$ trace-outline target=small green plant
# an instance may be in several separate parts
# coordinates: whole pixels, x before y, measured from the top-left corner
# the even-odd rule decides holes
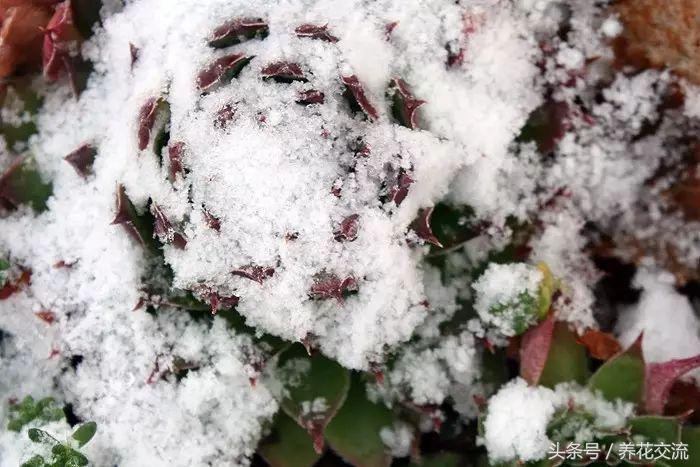
[[[38,428],[29,428],[28,435],[31,441],[35,443],[47,445],[51,447],[51,454],[48,459],[38,455],[33,456],[27,461],[23,463],[21,467],[75,467],[88,465],[89,461],[85,455],[81,453],[78,449],[82,447],[92,439],[96,431],[97,427],[95,422],[86,422],[76,427],[69,439],[64,442],[60,441],[46,431]]]
[[[42,398],[36,402],[32,396],[26,396],[20,403],[9,406],[9,421],[7,426],[8,430],[19,432],[26,425],[34,421],[38,421],[46,423],[54,421],[62,420],[65,416],[63,409],[56,404],[53,398],[49,397]]]

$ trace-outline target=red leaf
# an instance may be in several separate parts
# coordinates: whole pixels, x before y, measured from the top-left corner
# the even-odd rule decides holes
[[[236,108],[231,104],[226,104],[219,109],[216,113],[214,123],[215,126],[222,129],[225,129],[229,122],[233,120],[236,112]]]
[[[205,286],[201,286],[194,292],[203,300],[209,303],[213,315],[222,309],[229,309],[235,307],[239,301],[239,297],[233,295],[224,297],[220,295],[215,291]]]
[[[619,353],[622,349],[621,345],[612,334],[606,333],[593,329],[589,329],[582,335],[576,337],[577,341],[586,347],[592,357],[601,360],[607,360]]]
[[[349,76],[341,76],[341,80],[346,87],[348,91],[353,98],[355,102],[364,113],[374,120],[378,119],[378,114],[374,106],[369,101],[367,98],[364,90],[356,75]]]
[[[397,207],[399,206],[408,194],[410,185],[415,182],[414,181],[410,174],[405,171],[404,169],[400,169],[399,173],[394,185],[389,189],[389,201],[393,201]]]
[[[139,50],[133,43],[129,43],[130,53],[130,57],[131,61],[130,64],[132,69],[139,56]]]
[[[274,274],[274,268],[260,266],[249,264],[242,267],[231,272],[236,276],[243,277],[261,284],[268,278],[272,277]]]
[[[179,141],[172,144],[168,147],[169,166],[169,170],[170,180],[173,181],[177,178],[178,175],[184,177],[184,171],[182,165],[182,154],[184,150],[185,146],[184,142]]]
[[[95,148],[88,144],[84,144],[69,154],[64,158],[75,170],[81,177],[85,178],[90,174],[92,165],[97,152]]]
[[[141,108],[139,112],[138,123],[138,149],[143,150],[147,147],[150,140],[151,134],[155,121],[157,112],[156,112],[160,98],[152,97],[151,96]]]
[[[255,37],[265,37],[269,32],[269,28],[266,22],[260,18],[235,18],[228,21],[215,29],[209,41],[209,45],[216,48],[221,48],[240,43]]]
[[[416,112],[419,107],[427,102],[426,101],[417,99],[413,96],[405,82],[401,79],[397,77],[392,79],[390,91],[393,95],[393,110],[395,118],[403,125],[411,129],[417,129],[416,118]]]
[[[135,209],[133,205],[126,194],[124,186],[120,184],[118,187],[116,197],[116,214],[114,220],[110,223],[113,225],[121,225],[134,240],[143,246],[145,246],[145,241],[135,224],[135,215],[136,217]]]
[[[4,300],[8,298],[15,293],[21,290],[30,283],[31,277],[31,271],[27,270],[22,270],[20,277],[14,281],[6,283],[0,290],[0,300]]]
[[[55,12],[44,30],[43,57],[43,69],[45,78],[50,81],[55,81],[60,78],[61,74],[65,72],[69,72],[71,67],[70,56],[72,47],[71,43],[78,40],[80,36],[75,26],[73,18],[73,14],[70,0],[66,0],[56,6]]]
[[[209,91],[215,84],[229,81],[239,74],[242,68],[249,63],[252,58],[245,55],[234,53],[220,58],[216,60],[206,68],[200,72],[197,78],[197,87],[202,91]]]
[[[337,42],[338,38],[332,35],[329,31],[327,25],[320,26],[311,24],[303,24],[295,29],[295,32],[298,37],[305,37],[322,40],[333,43]]]
[[[677,379],[686,373],[696,368],[700,367],[700,354],[693,357],[681,359],[676,359],[661,363],[650,363],[646,365],[645,380],[645,408],[648,413],[653,414],[662,414],[672,386]]]
[[[276,62],[264,67],[261,71],[262,77],[266,79],[272,79],[278,82],[289,83],[296,81],[306,82],[307,80],[304,75],[304,73],[300,66],[296,63],[284,62]]]
[[[56,317],[54,313],[52,311],[44,310],[45,311],[40,311],[35,313],[36,316],[43,321],[50,325],[54,322]]]
[[[440,248],[444,247],[433,233],[430,224],[431,217],[434,209],[435,208],[431,207],[419,210],[417,218],[412,223],[410,227],[416,234],[420,238],[426,242],[434,245]]]
[[[218,232],[220,231],[221,225],[220,220],[213,215],[207,210],[204,208],[202,208],[203,215],[206,223],[209,227]]]
[[[520,374],[529,384],[533,385],[537,384],[544,369],[549,352],[553,336],[555,319],[553,314],[550,313],[547,318],[535,326],[529,329],[522,337],[520,349]]]
[[[299,93],[296,103],[304,105],[319,104],[323,104],[325,101],[325,96],[323,92],[315,90],[307,90]]]
[[[344,219],[341,223],[339,229],[334,232],[334,237],[336,241],[354,241],[357,237],[358,232],[359,214],[352,214]]]
[[[314,283],[311,288],[309,295],[314,299],[324,299],[335,298],[341,306],[344,302],[344,294],[348,292],[357,291],[357,283],[356,279],[350,276],[342,280],[335,275],[324,272],[320,272],[314,278]]]
[[[394,30],[399,23],[396,21],[388,23],[385,26],[385,36],[387,40],[389,40]]]
[[[154,216],[154,234],[164,243],[172,244],[179,249],[184,249],[186,245],[186,240],[180,233],[176,232],[160,207],[155,202],[151,206],[151,210]]]

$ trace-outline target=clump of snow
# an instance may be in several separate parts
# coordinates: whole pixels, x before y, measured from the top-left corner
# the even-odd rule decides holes
[[[544,279],[544,273],[536,267],[523,263],[503,264],[491,263],[481,276],[472,286],[476,294],[476,298],[474,307],[482,321],[488,326],[498,329],[505,336],[511,336],[522,333],[529,326],[537,321],[540,310],[540,288]]]
[[[410,455],[412,445],[414,438],[413,428],[405,422],[397,421],[390,427],[383,427],[380,431],[380,437],[382,441],[386,446],[390,454],[394,457],[405,457]]]
[[[539,386],[530,386],[521,378],[517,378],[503,387],[489,399],[482,440],[492,461],[503,461],[516,460],[525,461],[538,460],[545,457],[552,442],[549,436],[551,422],[557,418],[558,422],[551,435],[558,441],[590,442],[612,431],[621,429],[634,414],[634,404],[618,400],[611,402],[585,388],[580,387],[572,383],[562,383],[551,389]],[[583,413],[584,417],[575,416]]]
[[[644,333],[642,348],[646,362],[659,362],[690,357],[700,354],[700,321],[687,297],[678,293],[674,287],[675,277],[666,271],[642,268],[638,270],[633,282],[634,286],[643,289],[638,303],[621,310],[615,330],[623,346],[630,346],[642,332]],[[696,371],[690,374],[700,378],[700,373]]]

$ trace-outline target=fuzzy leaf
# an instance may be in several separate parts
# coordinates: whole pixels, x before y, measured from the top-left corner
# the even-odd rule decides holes
[[[215,29],[208,43],[210,47],[219,48],[225,48],[255,38],[265,38],[269,33],[269,28],[267,23],[261,18],[235,18],[228,21]]]
[[[392,110],[394,118],[402,125],[411,129],[417,129],[416,116],[416,112],[420,106],[426,103],[426,101],[417,99],[413,96],[405,82],[399,78],[393,78],[389,88],[389,96],[392,101]]]
[[[22,204],[30,204],[35,211],[40,212],[44,211],[47,207],[46,202],[53,192],[53,187],[51,183],[45,183],[39,173],[31,162],[25,158],[18,157],[6,170],[0,177],[0,204],[12,208],[16,208]]]
[[[272,79],[275,81],[282,83],[291,83],[295,81],[306,82],[307,80],[301,67],[297,63],[285,62],[275,62],[265,67],[261,70],[261,74],[264,79]]]
[[[588,389],[600,391],[605,398],[611,401],[619,399],[637,404],[641,402],[644,390],[645,368],[641,345],[642,338],[641,335],[629,349],[604,363],[591,377],[588,383]]]
[[[364,89],[356,75],[352,75],[348,76],[342,76],[341,79],[346,88],[346,95],[354,109],[363,111],[367,116],[374,120],[378,120],[378,114],[374,106],[369,101],[364,90]]]
[[[74,439],[78,442],[78,446],[81,447],[88,443],[92,439],[96,432],[97,428],[97,424],[93,421],[89,421],[82,424],[73,432],[72,437]]]
[[[84,144],[69,154],[64,158],[75,170],[78,175],[85,178],[91,173],[92,165],[97,152],[95,148],[88,144]]]
[[[199,74],[197,78],[197,87],[203,92],[209,92],[217,85],[228,83],[239,74],[242,69],[248,64],[253,57],[235,53],[224,56],[216,60],[203,70]]]
[[[380,430],[385,427],[391,427],[394,421],[393,413],[383,405],[374,403],[368,400],[365,389],[365,383],[356,373],[352,378],[351,384],[345,402],[336,415],[326,428],[326,438],[330,446],[348,462],[359,467],[388,467],[391,463],[391,456],[386,452],[386,448],[380,436]]]
[[[629,422],[629,426],[633,435],[642,435],[649,441],[655,443],[661,442],[672,443],[676,443],[680,442],[681,434],[681,425],[677,417],[667,417],[648,415],[632,418]]]
[[[332,35],[328,29],[327,25],[322,26],[310,24],[303,24],[295,29],[295,32],[298,37],[304,37],[321,40],[333,43],[337,42],[338,38]]]
[[[35,428],[30,428],[28,431],[28,436],[31,441],[37,443],[53,445],[59,442],[47,432],[43,430]]]
[[[690,358],[671,360],[667,362],[659,363],[651,363],[647,365],[644,386],[644,404],[647,412],[653,414],[662,414],[672,386],[677,379],[686,373],[696,368],[700,367],[700,354]]]
[[[350,375],[348,371],[337,363],[319,354],[308,356],[304,347],[300,344],[295,344],[280,355],[278,363],[278,371],[282,378],[287,393],[281,403],[282,409],[302,427],[308,431],[313,441],[314,450],[319,454],[323,449],[323,434],[326,427],[335,415],[344,402],[350,385]]]
[[[434,208],[430,207],[419,210],[417,218],[412,223],[410,227],[420,239],[441,249],[442,245],[435,235],[434,235],[430,225],[431,218]]]
[[[284,413],[278,413],[274,422],[271,433],[267,438],[261,441],[258,450],[260,454],[271,467],[312,467],[320,457],[313,449],[312,441],[308,433],[302,428],[297,423]]]

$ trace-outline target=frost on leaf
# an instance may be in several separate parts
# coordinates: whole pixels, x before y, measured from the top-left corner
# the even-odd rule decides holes
[[[434,207],[419,209],[417,218],[412,222],[410,228],[418,237],[428,243],[440,248],[443,246],[434,234],[431,227],[430,222]]]
[[[233,275],[245,278],[256,282],[261,284],[267,279],[274,275],[274,268],[270,267],[266,267],[255,265],[250,264],[241,267],[231,272]]]
[[[265,38],[269,33],[269,28],[267,23],[261,18],[235,18],[228,21],[215,29],[209,40],[208,44],[212,47],[217,48],[222,48],[241,43],[254,38]]]
[[[392,112],[395,119],[402,125],[412,129],[417,129],[416,117],[416,113],[419,107],[427,102],[426,101],[415,98],[409,90],[405,82],[399,78],[393,78],[389,90],[389,95],[392,101]]]
[[[306,37],[314,39],[317,39],[333,43],[337,42],[338,38],[332,35],[329,30],[327,25],[303,24],[296,28],[295,32],[298,37]]]
[[[147,246],[141,223],[135,208],[126,194],[125,187],[120,184],[117,189],[116,198],[116,214],[114,219],[111,224],[114,225],[121,225],[130,236],[138,243],[143,246]]]
[[[340,224],[339,228],[334,232],[334,237],[336,241],[353,241],[357,238],[359,223],[359,214],[352,214],[344,219]]]
[[[402,168],[397,171],[391,169],[387,178],[387,193],[388,201],[394,203],[397,207],[401,204],[408,194],[410,186],[414,183],[414,180],[411,173]]]
[[[180,177],[184,177],[184,172],[182,164],[182,155],[184,151],[185,147],[184,142],[179,141],[173,143],[169,145],[168,149],[169,169],[169,177],[171,182],[174,182],[177,178],[179,174]]]
[[[153,140],[155,152],[160,152],[159,141],[161,133],[166,132],[167,125],[169,124],[170,112],[169,105],[165,99],[158,97],[150,97],[142,106],[139,112],[138,121],[138,150],[145,150]]]
[[[349,76],[342,76],[341,79],[346,88],[346,94],[353,110],[360,110],[366,114],[369,117],[374,120],[378,119],[378,114],[376,109],[370,102],[367,97],[363,87],[356,75],[351,75]]]
[[[303,105],[322,104],[325,102],[325,96],[323,92],[315,90],[309,90],[300,92],[297,98],[296,103]]]
[[[184,237],[172,227],[172,224],[159,206],[155,202],[151,206],[151,210],[154,216],[154,233],[162,243],[172,244],[177,248],[184,249],[187,243]]]
[[[64,158],[75,170],[81,177],[86,178],[91,173],[92,167],[97,151],[91,144],[84,144],[69,154]]]
[[[324,271],[315,275],[313,284],[309,293],[310,297],[314,299],[325,299],[334,298],[342,305],[347,294],[358,291],[358,285],[356,279],[351,276],[341,279],[337,276]]]
[[[243,68],[248,64],[253,57],[248,56],[241,54],[234,53],[220,58],[216,60],[200,72],[197,77],[197,88],[205,93],[214,89],[215,85],[222,84],[229,82],[238,75]]]
[[[44,211],[47,207],[46,202],[53,192],[53,187],[51,183],[45,183],[31,161],[27,158],[17,157],[10,165],[0,177],[0,207],[7,209],[16,209],[22,204],[30,204],[34,210],[38,212]]]
[[[272,79],[275,81],[282,83],[290,83],[295,81],[306,82],[307,80],[302,69],[297,63],[285,62],[276,62],[264,67],[261,71],[262,77],[266,79]]]

